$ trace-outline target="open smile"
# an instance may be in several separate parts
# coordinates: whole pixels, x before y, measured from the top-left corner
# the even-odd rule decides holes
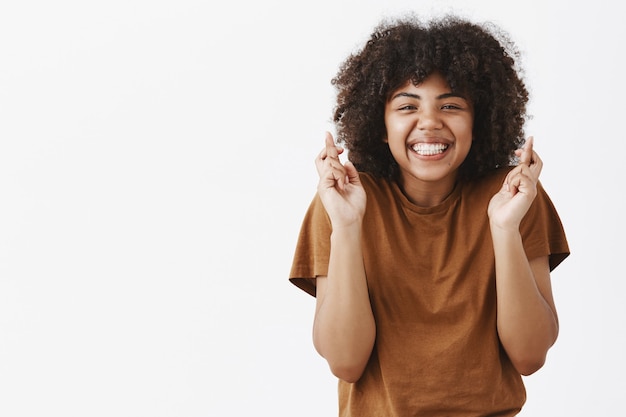
[[[442,143],[417,143],[410,146],[410,149],[416,153],[421,156],[431,156],[435,155],[442,154],[448,149],[450,145]]]

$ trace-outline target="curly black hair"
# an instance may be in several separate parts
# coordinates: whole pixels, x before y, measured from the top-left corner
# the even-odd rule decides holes
[[[473,144],[467,157],[459,169],[459,179],[473,179],[493,169],[512,164],[514,150],[524,144],[523,126],[526,119],[526,107],[528,92],[521,77],[522,72],[517,63],[520,53],[505,32],[492,23],[478,24],[450,15],[424,23],[413,15],[381,21],[363,48],[347,57],[332,82],[337,91],[337,101],[333,117],[337,130],[337,142],[345,144],[349,158],[359,171],[367,172],[377,177],[394,179],[400,171],[385,141],[386,131],[384,118],[385,106],[391,94],[409,81],[417,85],[432,73],[438,71],[444,76],[452,90],[461,92],[469,98],[474,107]]]

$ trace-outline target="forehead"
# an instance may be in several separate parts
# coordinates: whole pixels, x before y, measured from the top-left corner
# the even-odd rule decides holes
[[[467,94],[462,91],[458,91],[453,89],[442,74],[438,72],[433,72],[421,81],[416,84],[410,79],[404,82],[401,86],[396,89],[391,91],[388,97],[388,101],[392,100],[400,94],[402,97],[402,93],[407,93],[409,96],[416,95],[420,98],[434,95],[441,98],[457,97],[465,100],[469,102],[471,101]]]

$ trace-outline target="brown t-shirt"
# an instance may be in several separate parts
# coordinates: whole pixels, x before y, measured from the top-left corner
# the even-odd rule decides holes
[[[518,413],[525,401],[525,391],[520,374],[515,370],[499,342],[496,326],[496,301],[494,257],[487,212],[489,200],[500,188],[508,169],[501,169],[477,181],[458,185],[450,196],[438,206],[426,208],[415,206],[403,194],[396,183],[377,179],[362,173],[361,178],[367,194],[367,205],[363,225],[363,255],[371,304],[377,327],[375,346],[362,377],[354,384],[339,381],[339,416],[365,417],[370,416],[511,416]],[[310,294],[315,296],[315,276],[327,276],[331,226],[323,205],[316,195],[304,219],[290,275],[290,281]],[[537,196],[520,227],[528,259],[549,255],[551,270],[569,255],[569,249],[561,222],[549,198],[540,184]]]

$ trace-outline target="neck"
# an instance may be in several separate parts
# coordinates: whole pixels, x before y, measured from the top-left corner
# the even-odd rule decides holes
[[[414,204],[418,206],[427,208],[436,206],[440,204],[451,194],[455,187],[456,183],[455,179],[436,182],[423,181],[421,180],[407,181],[401,178],[399,182],[400,187],[407,198]]]

